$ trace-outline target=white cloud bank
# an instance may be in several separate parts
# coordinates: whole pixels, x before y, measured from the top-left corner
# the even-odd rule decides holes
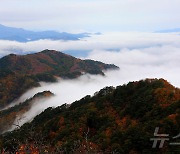
[[[92,59],[101,61],[107,63],[112,63],[120,67],[120,71],[110,71],[106,72],[106,77],[90,75],[84,75],[77,79],[71,80],[62,80],[58,83],[52,84],[47,84],[43,83],[41,87],[33,89],[29,91],[21,97],[21,100],[31,97],[36,93],[41,91],[48,90],[52,91],[56,96],[44,102],[39,103],[32,107],[30,111],[25,114],[26,118],[22,120],[22,124],[28,121],[48,107],[52,106],[54,107],[59,106],[65,103],[71,103],[78,100],[86,95],[91,95],[95,92],[106,86],[114,86],[121,85],[128,82],[147,78],[163,78],[167,80],[172,84],[180,88],[180,35],[176,33],[169,34],[147,33],[110,33],[102,35],[94,36],[85,40],[75,41],[69,41],[65,42],[44,40],[34,42],[26,43],[7,42],[15,45],[19,48],[24,52],[34,49],[38,50],[46,48],[51,48],[59,50],[71,50],[69,49],[78,50],[90,50],[90,51],[87,57],[81,57],[87,59]],[[2,41],[0,46],[2,47]]]
[[[92,35],[92,37],[85,38],[78,41],[61,41],[43,40],[35,41],[24,43],[17,42],[15,41],[10,41],[0,40],[0,57],[1,57],[10,53],[23,53],[25,54],[31,52],[29,51],[38,52],[45,49],[54,49],[59,51],[72,50],[77,50],[82,53],[86,50],[89,50],[88,51],[97,49],[100,50],[114,49],[119,50],[124,48],[133,49],[142,48],[146,48],[160,46],[164,46],[169,45],[175,47],[180,47],[180,35],[177,33],[153,33],[133,32],[115,32],[111,33],[105,33],[101,35]]]

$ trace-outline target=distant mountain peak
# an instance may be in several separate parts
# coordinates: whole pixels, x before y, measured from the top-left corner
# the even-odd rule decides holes
[[[154,32],[159,33],[171,33],[180,32],[180,28],[175,28],[171,29],[167,29],[156,31]]]
[[[65,53],[55,50],[54,50],[47,49],[43,50],[40,52],[39,53],[45,53],[43,54],[50,53],[59,54],[60,53],[64,54]],[[37,53],[37,54],[38,54],[38,53]]]
[[[89,37],[90,37],[90,34],[88,33],[81,33],[75,34],[64,32],[59,32],[51,30],[43,31],[39,31],[37,32],[29,30],[26,30],[22,28],[17,28],[5,26],[1,24],[0,25],[0,40],[8,40],[12,41],[25,42],[34,41],[42,39],[59,40],[79,40],[80,38]]]
[[[8,55],[10,56],[17,56],[17,55],[12,53],[10,54]]]

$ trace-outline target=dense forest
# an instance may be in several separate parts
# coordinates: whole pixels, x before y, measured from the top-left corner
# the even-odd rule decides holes
[[[65,54],[57,51],[51,50],[44,50],[44,51],[37,53],[26,55],[19,55],[11,54],[0,59],[0,109],[10,104],[14,100],[18,98],[25,92],[30,88],[39,86],[39,81],[51,82],[55,82],[57,79],[57,77],[66,78],[74,78],[78,77],[84,73],[97,74],[104,75],[103,70],[112,69],[118,69],[118,67],[114,65],[101,63],[101,62],[90,60],[82,60]]]
[[[87,96],[71,104],[65,104],[56,108],[48,108],[43,112],[34,118],[32,122],[24,124],[21,128],[14,131],[3,134],[0,138],[0,147],[2,152],[23,153],[108,153],[131,154],[174,153],[180,153],[180,146],[176,145],[177,146],[170,145],[170,142],[180,142],[180,137],[177,136],[180,134],[180,89],[174,87],[165,80],[163,79],[148,79],[135,82],[131,82],[125,85],[115,87],[107,87],[94,94],[94,96]],[[159,143],[157,148],[152,148],[153,142],[149,139],[154,138],[154,132],[156,127],[159,127],[158,134],[169,134],[169,140],[165,142],[163,148],[159,148]]]

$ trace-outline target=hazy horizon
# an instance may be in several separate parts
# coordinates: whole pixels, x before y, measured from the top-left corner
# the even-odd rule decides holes
[[[18,27],[27,29],[32,30],[53,30],[71,32],[101,32],[124,31],[145,31],[149,32],[162,30],[167,29],[180,28],[180,16],[177,15],[180,14],[179,5],[180,7],[180,0],[154,0],[150,1],[138,0],[128,0],[124,1],[116,0],[111,1],[107,0],[78,0],[75,2],[72,0],[53,0],[50,2],[47,0],[41,0],[37,1],[33,0],[8,0],[4,1],[1,1],[0,12],[0,18],[1,24],[14,27]]]

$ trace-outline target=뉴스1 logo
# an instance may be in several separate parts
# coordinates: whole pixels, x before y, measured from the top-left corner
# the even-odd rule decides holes
[[[159,128],[160,127],[156,127],[154,133],[154,138],[150,138],[151,142],[152,140],[153,142],[152,148],[157,148],[158,142],[159,144],[159,148],[163,148],[165,142],[170,140],[169,134],[158,134]],[[169,145],[177,145],[175,146],[179,145],[180,147],[180,142],[170,142]],[[174,139],[180,138],[180,133],[176,136],[171,138]]]

